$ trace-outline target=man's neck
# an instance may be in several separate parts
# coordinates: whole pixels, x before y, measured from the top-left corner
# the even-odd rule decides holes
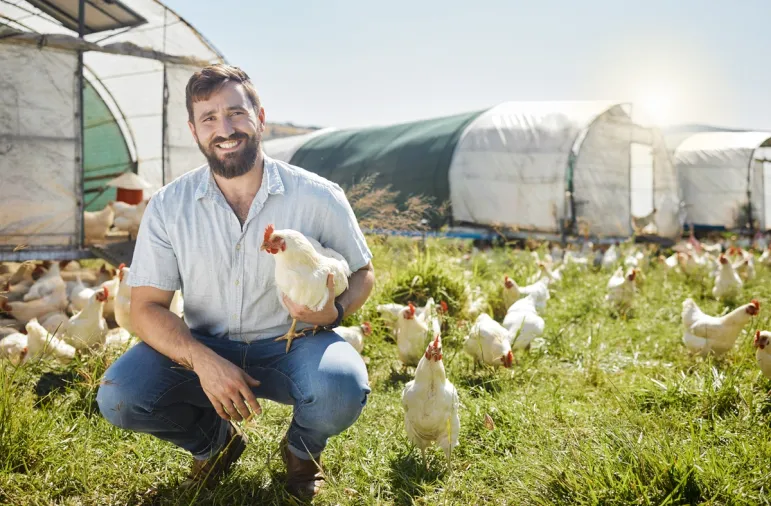
[[[226,200],[237,216],[242,224],[245,222],[251,204],[259,190],[262,184],[264,175],[264,157],[260,152],[254,165],[251,170],[244,174],[235,178],[227,179],[212,173],[215,181]]]
[[[235,178],[227,179],[213,173],[213,176],[225,199],[231,204],[247,201],[251,202],[261,187],[264,175],[264,157],[260,153],[251,170],[244,174]]]

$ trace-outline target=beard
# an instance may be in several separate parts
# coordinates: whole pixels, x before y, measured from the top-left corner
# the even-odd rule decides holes
[[[230,179],[244,175],[251,170],[255,163],[260,149],[260,139],[256,136],[250,136],[244,133],[236,132],[228,138],[217,137],[210,142],[207,150],[199,141],[198,144],[199,148],[208,161],[209,166],[213,173],[226,179]],[[237,152],[225,154],[223,159],[217,155],[215,145],[221,143],[234,140],[239,141],[243,141],[243,146],[241,150]]]

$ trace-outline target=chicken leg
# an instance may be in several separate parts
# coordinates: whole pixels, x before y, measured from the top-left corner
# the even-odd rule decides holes
[[[288,353],[290,349],[292,341],[296,338],[305,336],[304,331],[296,332],[297,319],[293,319],[292,323],[290,328],[286,334],[275,339],[274,341],[280,341],[285,340],[287,341],[286,348],[286,353]]]

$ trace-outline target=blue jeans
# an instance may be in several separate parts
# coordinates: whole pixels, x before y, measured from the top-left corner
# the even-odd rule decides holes
[[[294,406],[294,415],[287,435],[290,451],[302,459],[318,458],[329,437],[339,434],[356,421],[366,403],[369,391],[367,371],[362,359],[352,347],[335,333],[322,331],[316,335],[295,339],[289,353],[285,353],[285,341],[261,340],[250,343],[199,336],[194,336],[222,357],[239,366],[262,384],[252,388],[255,396]],[[209,458],[221,450],[226,441],[228,425],[216,412],[205,394],[195,373],[182,367],[144,343],[140,343],[129,350],[107,369],[96,398],[101,412],[110,423],[121,428],[150,434],[190,451],[196,459]]]

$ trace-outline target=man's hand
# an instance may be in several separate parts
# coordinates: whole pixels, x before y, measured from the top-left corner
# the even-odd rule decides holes
[[[318,326],[324,326],[329,325],[337,320],[338,312],[334,304],[335,300],[334,285],[334,275],[330,273],[327,279],[327,287],[329,291],[328,301],[323,309],[317,312],[311,310],[305,306],[296,304],[285,295],[283,295],[283,300],[292,318],[302,322]]]
[[[257,415],[261,414],[261,407],[249,386],[258,387],[260,383],[238,367],[215,353],[198,353],[193,360],[194,371],[198,376],[204,391],[219,415],[226,420],[242,421],[251,417],[247,403],[251,408],[253,413]]]

